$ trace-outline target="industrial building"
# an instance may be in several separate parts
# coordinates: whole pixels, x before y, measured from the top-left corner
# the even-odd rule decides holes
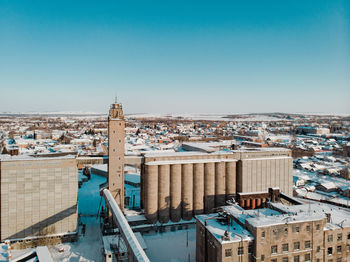
[[[268,187],[277,187],[285,194],[292,195],[292,159],[290,150],[277,148],[262,148],[254,149],[235,150],[228,152],[219,151],[211,153],[195,152],[155,153],[148,153],[144,155],[141,178],[141,199],[147,219],[151,222],[159,221],[165,223],[170,220],[176,222],[181,219],[190,220],[194,215],[213,212],[213,208],[224,205],[226,201],[236,197],[240,193],[249,193],[244,197],[245,201],[241,203],[244,207],[259,206],[264,199],[263,195],[260,199],[257,195],[251,196],[255,192],[267,192]]]
[[[18,241],[19,245],[25,237],[27,244],[31,240],[39,239],[50,236],[48,240],[54,243],[62,240],[69,240],[76,237],[77,225],[78,177],[77,166],[75,156],[56,156],[52,155],[40,156],[18,156],[0,155],[0,206],[1,214],[0,227],[1,241],[8,239],[12,241]]]
[[[349,210],[322,203],[305,203],[289,198],[293,202],[288,202],[288,198],[273,202],[271,197],[264,208],[253,210],[245,210],[238,205],[224,206],[219,213],[200,215],[196,217],[196,262],[208,261],[212,262],[219,261],[240,261],[244,262],[253,261],[287,262],[291,261],[296,262],[319,261],[350,262],[350,214]]]
[[[182,219],[191,220],[194,215],[212,212],[214,208],[225,204],[227,200],[234,198],[240,193],[266,192],[269,187],[278,187],[285,194],[292,195],[292,159],[290,150],[281,148],[263,148],[225,151],[219,150],[224,146],[232,147],[232,141],[227,144],[216,143],[212,147],[201,143],[189,143],[182,145],[189,150],[196,150],[187,152],[155,153],[144,153],[139,160],[141,165],[141,205],[148,221],[154,223],[158,221],[165,223],[169,221],[177,222]],[[108,165],[108,187],[122,211],[124,210],[125,198],[124,168],[125,162],[125,121],[121,103],[114,102],[109,109],[108,126],[109,143],[108,150],[109,154]],[[259,206],[264,200],[263,196],[254,195],[252,199],[246,196],[241,204],[247,207]]]

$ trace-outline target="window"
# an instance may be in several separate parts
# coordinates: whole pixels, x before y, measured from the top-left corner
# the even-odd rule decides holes
[[[294,256],[294,262],[299,262],[300,260],[300,256],[298,255],[296,256]]]
[[[248,254],[252,254],[253,252],[253,245],[249,245],[248,248]]]
[[[238,254],[239,256],[244,254],[244,248],[243,247],[239,247],[238,250]]]
[[[347,247],[346,251],[347,249],[347,252],[350,252],[350,245],[348,243]]]
[[[295,232],[298,233],[300,232],[300,229],[298,225],[295,229]]]
[[[320,259],[316,259],[316,262],[320,262]]]
[[[337,235],[337,241],[341,241],[342,239],[342,233],[338,234]]]
[[[273,229],[273,233],[275,237],[276,236],[278,231],[277,229]]]
[[[261,261],[265,261],[265,256],[263,255],[261,255]]]
[[[311,260],[311,256],[310,253],[306,253],[308,254],[305,254],[305,261],[310,261]]]
[[[288,235],[288,228],[285,228],[284,230],[284,234],[287,235]]]
[[[271,259],[271,262],[277,262],[277,259]]]
[[[333,251],[333,248],[331,247],[330,246],[327,250],[327,254],[330,255],[332,255]]]
[[[232,249],[225,249],[225,257],[232,257]]]
[[[276,254],[277,252],[277,245],[273,245],[275,246],[271,246],[271,254]]]
[[[288,262],[288,257],[283,257],[282,260],[282,262]]]
[[[289,244],[283,244],[282,247],[282,251],[284,252],[288,252],[288,248],[289,250],[288,245]]]
[[[333,262],[333,260],[332,259],[328,259],[328,262]]]
[[[328,242],[332,242],[333,240],[333,235],[328,235]]]
[[[309,241],[305,241],[305,249],[306,249],[310,248],[311,244],[311,242]]]
[[[320,230],[320,224],[317,224],[316,226],[316,230]]]
[[[338,246],[337,247],[337,253],[341,253],[342,251],[342,246],[340,245]]]
[[[294,250],[299,250],[300,248],[300,242],[294,242]]]
[[[261,238],[265,238],[265,231],[262,231],[261,234]]]
[[[320,252],[320,246],[317,246],[316,252],[318,252],[316,253]]]
[[[350,239],[350,233],[348,233],[347,238],[349,241]]]
[[[342,262],[342,257],[338,257],[337,260],[337,262]]]
[[[310,225],[307,225],[306,227],[306,231],[309,232],[310,232]]]

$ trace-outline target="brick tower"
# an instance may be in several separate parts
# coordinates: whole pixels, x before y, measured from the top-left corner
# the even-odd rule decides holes
[[[108,165],[108,187],[111,193],[114,197],[121,210],[124,211],[124,151],[125,143],[124,145],[125,135],[125,122],[122,108],[122,104],[115,101],[115,103],[111,105],[109,112],[108,121],[108,152],[109,156]]]

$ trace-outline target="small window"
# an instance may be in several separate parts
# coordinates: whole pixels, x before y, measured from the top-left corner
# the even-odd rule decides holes
[[[239,247],[237,251],[239,252],[237,252],[239,256],[244,254],[244,248],[243,247]]]
[[[294,256],[294,262],[300,262],[300,256],[298,255],[296,256]]]
[[[320,252],[320,246],[317,246],[316,252],[318,252],[316,253]]]
[[[332,259],[328,259],[328,262],[333,262],[333,260]]]
[[[300,232],[300,229],[298,225],[295,229],[295,232],[298,233]]]
[[[342,262],[342,257],[338,257],[337,260],[337,262]]]
[[[340,245],[338,246],[337,247],[337,253],[341,253],[342,251],[342,246]]]
[[[273,229],[273,233],[275,237],[276,236],[278,231],[277,229]]]
[[[342,239],[342,233],[338,233],[340,234],[337,234],[337,241],[341,241]]]
[[[288,235],[288,228],[285,228],[284,230],[284,234],[287,235]]]
[[[306,227],[306,231],[309,232],[310,232],[310,225],[307,225]]]
[[[282,262],[288,262],[288,257],[283,257],[282,260]]]
[[[311,247],[311,242],[309,241],[305,241],[305,249],[307,249]]]
[[[261,255],[261,261],[265,261],[265,256],[263,255]]]
[[[311,260],[311,256],[310,253],[306,253],[308,254],[305,254],[305,261],[310,261]]]
[[[273,245],[275,246],[271,246],[271,254],[276,254],[277,252],[277,245]]]
[[[277,262],[277,259],[271,259],[271,262]]]
[[[350,239],[350,233],[348,233],[347,238],[349,241]]]
[[[333,240],[333,235],[328,235],[328,242],[332,242]]]
[[[282,251],[284,252],[288,252],[288,248],[289,250],[288,245],[289,244],[283,244],[282,247]]]
[[[252,254],[253,252],[253,245],[249,245],[248,248],[248,254]]]
[[[232,249],[225,249],[225,257],[232,257]]]
[[[300,248],[300,242],[294,242],[294,250],[299,250]]]
[[[348,253],[349,251],[350,253],[350,245],[348,244],[346,249]]]
[[[320,230],[320,224],[317,224],[316,226],[316,230]]]
[[[265,238],[265,231],[262,231],[261,234],[261,238]]]
[[[332,255],[333,251],[333,248],[332,247],[328,247],[327,252],[328,255]]]

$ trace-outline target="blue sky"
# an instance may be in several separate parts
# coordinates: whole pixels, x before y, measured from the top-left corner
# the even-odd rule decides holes
[[[350,1],[345,0],[285,1],[84,1],[0,1],[0,112],[37,111],[85,111],[106,112],[116,93],[128,113],[148,112],[153,113],[184,112],[188,113],[253,112],[315,112],[350,113]]]

